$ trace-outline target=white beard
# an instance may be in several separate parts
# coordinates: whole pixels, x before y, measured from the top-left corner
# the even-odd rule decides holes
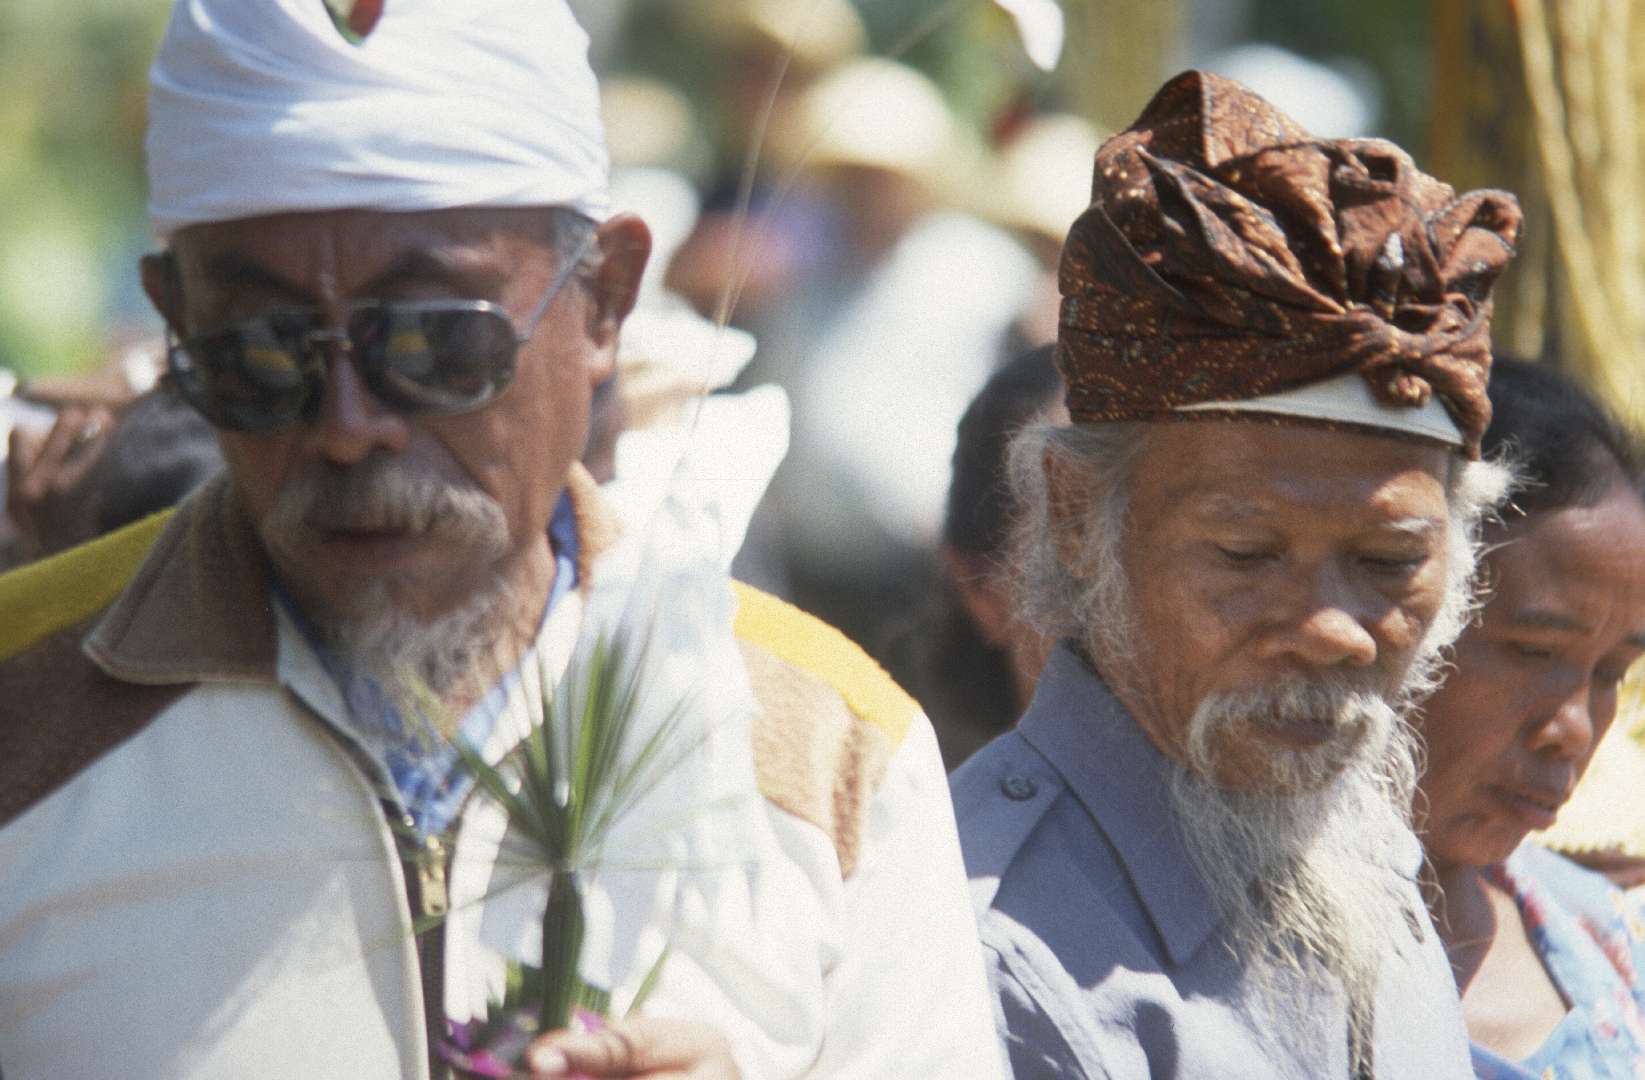
[[[1247,1002],[1259,1012],[1259,1028],[1274,1030],[1295,1020],[1284,1011],[1295,1004],[1297,982],[1322,967],[1339,980],[1347,999],[1351,1058],[1356,1069],[1368,1059],[1375,988],[1383,961],[1413,945],[1409,882],[1391,862],[1392,852],[1411,847],[1410,808],[1417,777],[1416,736],[1382,696],[1330,686],[1291,684],[1248,694],[1215,696],[1198,707],[1189,729],[1187,768],[1175,768],[1168,792],[1194,861],[1225,918],[1229,940],[1243,966]],[[1241,729],[1268,716],[1295,714],[1302,708],[1344,733],[1343,738],[1308,751],[1275,751],[1270,758],[1271,776],[1262,793],[1235,793],[1211,783],[1224,737],[1241,738]]]
[[[391,605],[385,585],[369,584],[359,598],[361,615],[333,621],[322,629],[328,643],[359,672],[370,675],[386,688],[400,687],[415,693],[425,690],[439,697],[475,679],[488,684],[502,674],[499,629],[511,608],[512,590],[500,576],[489,587],[470,596],[463,604],[428,621]]]
[[[364,580],[343,596],[324,597],[331,610],[306,612],[331,647],[357,671],[373,678],[408,720],[447,721],[441,701],[455,690],[488,684],[501,674],[502,631],[512,610],[513,588],[500,570],[455,608],[430,618],[405,609],[388,580]],[[501,506],[487,493],[473,486],[409,473],[391,457],[373,456],[347,467],[316,465],[287,484],[257,527],[266,549],[288,576],[299,576],[313,538],[328,529],[400,528],[426,533],[474,565],[496,565],[509,549],[508,521]]]
[[[508,522],[503,509],[489,494],[475,486],[438,477],[411,473],[389,456],[371,456],[349,466],[314,464],[284,485],[273,505],[257,524],[260,538],[278,565],[300,560],[308,555],[308,543],[327,529],[403,529],[428,535],[473,559],[491,562],[506,553],[509,541]]]

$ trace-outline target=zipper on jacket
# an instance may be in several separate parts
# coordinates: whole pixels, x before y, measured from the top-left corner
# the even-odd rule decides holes
[[[408,906],[415,923],[434,917],[442,920],[414,935],[423,1001],[429,1076],[434,1080],[448,1080],[454,1073],[439,1056],[437,1048],[446,1038],[447,1030],[444,988],[445,916],[449,910],[448,874],[450,838],[431,835],[414,844],[415,824],[413,817],[386,801],[383,810],[392,818],[397,818],[402,829],[402,863]]]
[[[437,1048],[447,1037],[444,976],[446,943],[446,916],[450,911],[449,876],[457,831],[478,788],[472,788],[464,795],[445,832],[418,837],[414,817],[386,798],[381,805],[387,818],[400,821],[402,867],[409,909],[414,923],[438,920],[414,936],[424,1005],[430,1080],[453,1080],[456,1071],[440,1058]]]
[[[449,900],[447,877],[449,861],[447,848],[439,835],[426,836],[416,858],[418,883],[422,918],[444,917],[449,911]]]

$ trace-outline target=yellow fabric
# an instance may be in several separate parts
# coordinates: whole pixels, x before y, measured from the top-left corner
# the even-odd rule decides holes
[[[842,697],[854,715],[880,729],[894,747],[900,744],[920,707],[863,651],[838,630],[778,598],[740,582],[732,582],[739,603],[733,630],[738,638],[763,649],[826,683]]]
[[[1515,261],[1495,288],[1491,339],[1498,350],[1526,357],[1553,356],[1635,424],[1645,423],[1645,270],[1645,113],[1645,80],[1638,79],[1634,59],[1645,46],[1645,0],[1517,0],[1451,0],[1435,5],[1434,90],[1432,95],[1430,171],[1458,188],[1501,187],[1514,191],[1525,214],[1524,238]]]
[[[1640,167],[1645,158],[1645,132],[1637,122],[1643,94],[1631,57],[1645,37],[1645,0],[1572,4],[1543,0],[1521,0],[1509,6],[1518,21],[1525,82],[1540,159],[1543,187],[1550,207],[1563,295],[1556,311],[1568,361],[1611,405],[1638,423],[1645,420],[1645,377],[1637,360],[1645,335],[1645,223],[1640,212]]]
[[[166,510],[55,556],[0,574],[0,661],[16,655],[52,634],[79,623],[101,611],[117,597],[139,567],[173,511]],[[920,707],[865,653],[841,632],[782,600],[740,582],[732,582],[739,603],[734,626],[736,636],[813,675],[839,693],[854,715],[880,729],[894,746],[899,745]]]
[[[0,575],[0,661],[17,655],[48,636],[79,623],[101,611],[119,595],[138,568],[173,512],[167,509],[74,548]]]

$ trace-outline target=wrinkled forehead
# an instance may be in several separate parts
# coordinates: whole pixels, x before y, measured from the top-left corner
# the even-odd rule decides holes
[[[479,297],[497,292],[513,271],[530,262],[534,253],[552,251],[555,233],[551,210],[544,208],[457,208],[446,210],[398,213],[358,209],[273,215],[190,225],[169,238],[186,291],[235,289],[280,293],[300,300],[331,292],[349,295],[388,285],[442,284]]]
[[[1147,449],[1139,461],[1135,480],[1139,494],[1151,490],[1155,499],[1179,516],[1232,524],[1281,520],[1328,530],[1378,525],[1423,532],[1432,523],[1442,528],[1448,517],[1448,484],[1457,454],[1439,445],[1393,436],[1336,428],[1267,423],[1257,420],[1213,420],[1151,424]]]
[[[1492,570],[1493,591],[1489,609],[1497,618],[1560,633],[1587,636],[1618,636],[1631,648],[1645,649],[1645,504],[1636,493],[1621,485],[1594,503],[1541,512],[1494,531],[1488,556]]]

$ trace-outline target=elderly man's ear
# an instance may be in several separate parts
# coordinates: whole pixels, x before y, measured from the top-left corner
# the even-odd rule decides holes
[[[180,277],[175,257],[168,250],[142,255],[139,262],[140,277],[143,289],[153,305],[174,332],[181,334],[183,325],[181,318],[182,303]]]
[[[598,346],[613,348],[622,322],[635,307],[643,273],[651,250],[651,235],[645,223],[633,214],[623,212],[598,225],[595,234],[602,258],[591,284],[591,293],[595,302],[590,313],[589,336]]]
[[[1078,577],[1084,573],[1085,533],[1095,526],[1090,510],[1089,480],[1079,474],[1065,459],[1047,447],[1042,456],[1042,467],[1045,477],[1048,505],[1049,522],[1059,559],[1068,571]]]

